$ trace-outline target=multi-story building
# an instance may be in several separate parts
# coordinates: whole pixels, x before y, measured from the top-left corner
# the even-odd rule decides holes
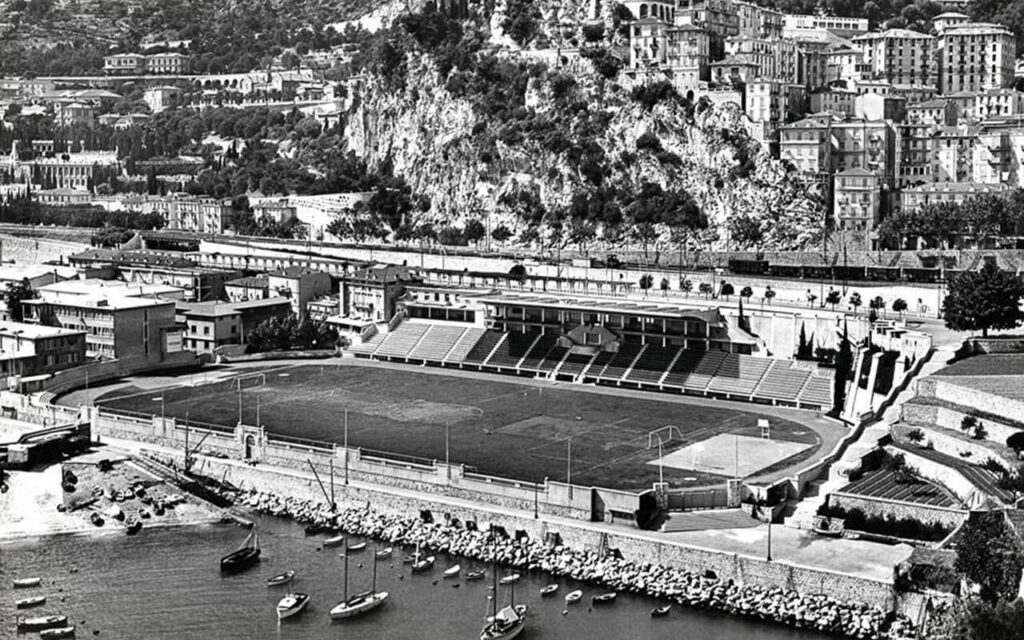
[[[391,320],[397,310],[396,303],[405,292],[408,286],[422,283],[422,279],[411,272],[408,268],[388,265],[376,265],[357,271],[343,279],[340,299],[341,315],[353,320],[378,322]]]
[[[945,12],[934,17],[932,20],[936,33],[940,34],[952,27],[961,26],[970,23],[970,18],[966,14],[955,12]]]
[[[206,302],[180,305],[179,314],[185,324],[184,348],[200,353],[213,353],[220,346],[245,344],[248,335],[256,326],[270,318],[284,318],[290,313],[291,307],[290,302],[286,297],[271,298],[237,302]]]
[[[987,194],[1002,194],[1009,190],[1009,186],[1002,184],[989,184],[973,182],[937,182],[925,184],[902,190],[900,198],[902,211],[912,212],[924,205],[944,203],[951,203],[960,204],[976,196]]]
[[[739,34],[739,16],[732,0],[691,0],[687,5],[678,7],[676,14],[676,25],[689,24],[705,29],[710,35],[711,55],[713,59],[721,59],[724,54],[724,43],[725,39]]]
[[[104,182],[110,177],[120,174],[121,166],[114,152],[83,152],[81,153],[66,153],[56,157],[44,157],[25,162],[16,162],[16,171],[19,175],[28,177],[33,184],[46,188],[55,189],[63,188],[84,191],[90,190],[97,184]]]
[[[854,37],[853,41],[860,50],[868,72],[873,79],[885,79],[892,84],[923,85],[935,85],[937,73],[936,40],[933,36],[905,29],[890,29],[885,31],[869,33]]]
[[[179,75],[188,73],[190,69],[190,60],[188,56],[177,52],[169,52],[147,55],[131,53],[116,54],[104,57],[104,73],[108,75],[142,75],[146,74],[163,75]]]
[[[897,188],[902,189],[907,187],[932,181],[932,170],[933,136],[942,123],[916,121],[898,125],[900,146],[899,160],[897,170]]]
[[[675,17],[676,5],[675,1],[665,0],[628,0],[622,3],[632,14],[635,20],[643,20],[649,18],[653,18],[665,22],[672,23]]]
[[[203,196],[194,196],[182,193],[175,193],[153,202],[151,210],[162,215],[165,221],[166,228],[212,234],[219,234],[229,228],[233,221],[233,207],[230,199],[219,199]]]
[[[257,202],[250,201],[253,211],[254,217],[258,220],[266,219],[274,222],[278,224],[284,224],[289,223],[297,219],[297,210],[295,206],[289,203],[287,199],[268,199]]]
[[[148,88],[144,93],[143,98],[153,113],[159,113],[167,109],[176,107],[180,103],[180,99],[183,92],[180,88],[172,86],[159,86]]]
[[[49,374],[83,364],[86,360],[86,331],[75,330],[24,323],[5,321],[0,324],[0,376],[29,376]]]
[[[190,58],[182,53],[172,52],[163,53],[147,55],[145,63],[147,73],[158,75],[178,75],[190,72]]]
[[[702,82],[707,82],[710,78],[710,62],[711,40],[710,34],[704,29],[690,24],[680,24],[668,28],[665,32],[666,40],[666,57],[665,62],[672,75],[673,84],[682,96],[690,95],[699,88]]]
[[[102,359],[128,359],[155,362],[162,361],[165,355],[180,350],[181,332],[174,319],[174,301],[134,296],[133,290],[122,283],[114,283],[109,287],[98,285],[96,281],[70,281],[42,287],[38,290],[39,298],[22,301],[25,323],[42,324],[85,333],[86,357]]]
[[[826,84],[828,77],[828,56],[824,50],[806,47],[798,44],[798,82],[809,89],[816,89]]]
[[[340,193],[305,196],[293,196],[289,198],[289,203],[295,206],[298,220],[309,227],[309,238],[322,240],[327,233],[326,229],[336,218],[351,215],[352,209],[356,203],[368,201],[375,192],[353,192],[351,193]]]
[[[972,176],[974,148],[980,131],[978,126],[962,124],[954,126],[943,126],[933,137],[931,161],[931,177],[934,182],[963,182],[970,181]]]
[[[991,89],[977,94],[975,100],[974,117],[981,120],[1003,116],[1019,116],[1024,114],[1024,93],[1013,89]]]
[[[958,122],[965,121],[975,121],[975,109],[977,105],[977,93],[969,91],[961,91],[948,94],[944,94],[942,98],[948,100],[953,104]]]
[[[789,114],[802,114],[806,96],[806,89],[801,85],[769,80],[754,79],[745,86],[745,112],[753,123],[763,123],[763,127],[755,137],[764,143],[779,126],[787,121]]]
[[[146,56],[141,54],[127,53],[117,54],[104,57],[104,73],[108,75],[140,75],[145,73],[146,65]]]
[[[721,85],[736,86],[746,84],[758,76],[758,68],[756,64],[745,59],[734,56],[730,56],[722,60],[710,64],[712,82]]]
[[[291,302],[291,311],[300,317],[305,317],[308,302],[331,293],[333,288],[333,282],[331,277],[328,273],[301,266],[292,266],[268,274],[268,285],[271,296],[288,298]]]
[[[833,215],[839,229],[864,232],[869,232],[880,222],[881,204],[879,175],[864,168],[851,168],[834,175],[834,200]]]
[[[91,104],[80,102],[57,102],[54,106],[54,122],[59,127],[67,128],[77,125],[83,125],[88,126],[92,125],[95,119],[95,107]]]
[[[903,122],[906,116],[907,107],[905,98],[876,93],[866,93],[857,96],[854,100],[854,117],[872,121],[885,120],[896,122]]]
[[[229,301],[234,302],[238,302],[252,300],[265,299],[269,297],[269,277],[265,275],[244,277],[228,281],[224,285],[225,294]]]
[[[738,20],[738,32],[741,37],[746,36],[756,38],[781,38],[784,24],[784,15],[780,12],[754,3],[741,0],[734,0],[734,5]]]
[[[630,53],[629,68],[639,73],[646,72],[664,74],[668,48],[666,44],[666,31],[669,27],[667,23],[659,19],[647,17],[636,21],[630,25]]]
[[[848,38],[869,32],[869,20],[862,18],[848,18],[832,16],[785,14],[783,20],[784,37],[791,37],[791,32],[806,30],[825,29],[841,37]]]
[[[1013,33],[1005,26],[986,23],[968,23],[948,27],[938,35],[939,59],[939,89],[942,94],[969,91],[975,92],[1008,87],[1013,83],[1016,46]]]
[[[862,54],[858,49],[851,47],[837,47],[826,52],[826,82],[861,78],[865,71]]]
[[[938,98],[917,104],[913,104],[907,107],[906,123],[913,125],[937,126],[942,125],[955,125],[957,118],[956,105],[949,99]]]
[[[199,266],[194,260],[172,252],[142,251],[124,251],[112,249],[99,248],[84,251],[69,257],[69,262],[76,267],[94,267],[109,264],[126,283],[134,285],[163,285],[177,289],[182,293],[175,297],[187,301],[207,301],[223,298],[225,291],[225,283],[241,276],[239,271]]]
[[[747,61],[757,66],[756,77],[763,80],[774,80],[789,83],[799,83],[799,53],[795,43],[777,38],[773,39],[757,38],[739,36],[726,39],[724,47],[726,55]]]

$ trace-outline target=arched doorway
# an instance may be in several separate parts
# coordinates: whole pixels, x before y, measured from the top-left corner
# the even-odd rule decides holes
[[[253,459],[253,455],[255,446],[255,440],[253,435],[247,435],[245,438],[245,459],[249,460]]]

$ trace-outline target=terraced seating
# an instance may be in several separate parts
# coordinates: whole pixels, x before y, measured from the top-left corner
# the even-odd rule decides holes
[[[357,355],[363,355],[368,356],[372,355],[382,342],[387,335],[379,332],[371,337],[367,342],[349,347],[348,351]]]
[[[683,384],[684,389],[692,391],[705,391],[708,385],[727,355],[723,352],[719,351],[710,351],[704,353],[694,369],[686,379]]]
[[[723,361],[714,377],[708,385],[708,391],[743,396],[750,396],[771,364],[772,359],[736,354],[729,354]]]
[[[466,328],[463,334],[445,358],[445,362],[452,363],[460,363],[464,361],[473,348],[485,333],[485,330],[477,327]]]
[[[538,366],[538,371],[545,373],[552,373],[565,356],[568,351],[568,348],[555,345],[551,350],[550,350],[545,358]]]
[[[601,379],[609,381],[617,381],[623,376],[634,360],[639,352],[643,349],[645,345],[625,343],[620,346],[618,352],[599,375]]]
[[[559,375],[569,375],[576,376],[582,371],[595,356],[587,354],[570,354],[565,360],[558,372]]]
[[[680,347],[662,347],[649,344],[625,379],[626,381],[642,383],[658,383],[668,369],[676,355],[680,351]]]
[[[663,386],[679,388],[683,388],[685,382],[691,373],[700,361],[704,353],[700,351],[684,350],[672,367],[662,382]]]
[[[833,400],[833,379],[812,374],[808,379],[806,384],[802,392],[799,397],[799,402],[826,408],[831,407]]]
[[[515,369],[518,363],[538,338],[538,332],[508,332],[507,339],[501,342],[494,353],[484,364],[488,366],[511,369]]]
[[[800,369],[792,369],[788,361],[775,360],[753,393],[754,396],[769,400],[781,400],[789,402],[796,402],[798,395],[806,382],[810,372]]]
[[[409,353],[409,358],[413,359],[439,362],[443,360],[460,339],[465,331],[465,327],[445,325],[429,325],[428,329],[421,340]]]
[[[505,341],[506,337],[505,333],[496,331],[486,330],[465,356],[463,362],[469,364],[473,364],[482,365],[494,348],[501,342]]]
[[[584,376],[584,380],[596,380],[607,365],[617,354],[616,352],[606,351],[600,351],[594,359],[593,362],[587,370]]]
[[[408,358],[410,352],[426,332],[430,325],[404,322],[388,333],[374,354],[378,358],[386,357],[403,358]]]
[[[522,370],[539,371],[541,363],[555,346],[557,340],[557,336],[553,334],[543,334],[536,342],[519,364],[519,368]]]
[[[983,467],[969,463],[959,458],[937,452],[931,449],[912,447],[897,443],[891,446],[957,470],[973,485],[982,492],[997,499],[1006,504],[1014,504],[1015,496],[1013,492],[1004,488],[999,485],[999,475]]]

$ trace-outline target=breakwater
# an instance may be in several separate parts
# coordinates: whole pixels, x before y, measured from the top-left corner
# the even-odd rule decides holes
[[[703,574],[667,566],[632,562],[610,553],[569,548],[556,539],[540,540],[477,529],[473,524],[452,519],[441,522],[428,522],[421,517],[383,513],[366,507],[350,507],[333,515],[328,506],[314,501],[251,490],[234,495],[237,503],[261,513],[290,518],[301,522],[337,528],[348,533],[405,545],[419,545],[424,548],[528,571],[541,571],[599,585],[619,591],[645,594],[691,607],[704,608],[850,637],[881,640],[913,637],[913,629],[907,620],[898,617],[894,619],[880,608],[821,595],[810,595],[775,587],[739,584],[732,580],[721,579],[709,571]]]

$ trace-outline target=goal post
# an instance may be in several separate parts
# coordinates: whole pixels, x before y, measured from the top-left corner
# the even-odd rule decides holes
[[[651,449],[658,445],[659,441],[663,444],[672,441],[673,437],[681,441],[684,439],[681,429],[675,425],[668,425],[652,430],[648,435],[648,442],[647,449]]]

